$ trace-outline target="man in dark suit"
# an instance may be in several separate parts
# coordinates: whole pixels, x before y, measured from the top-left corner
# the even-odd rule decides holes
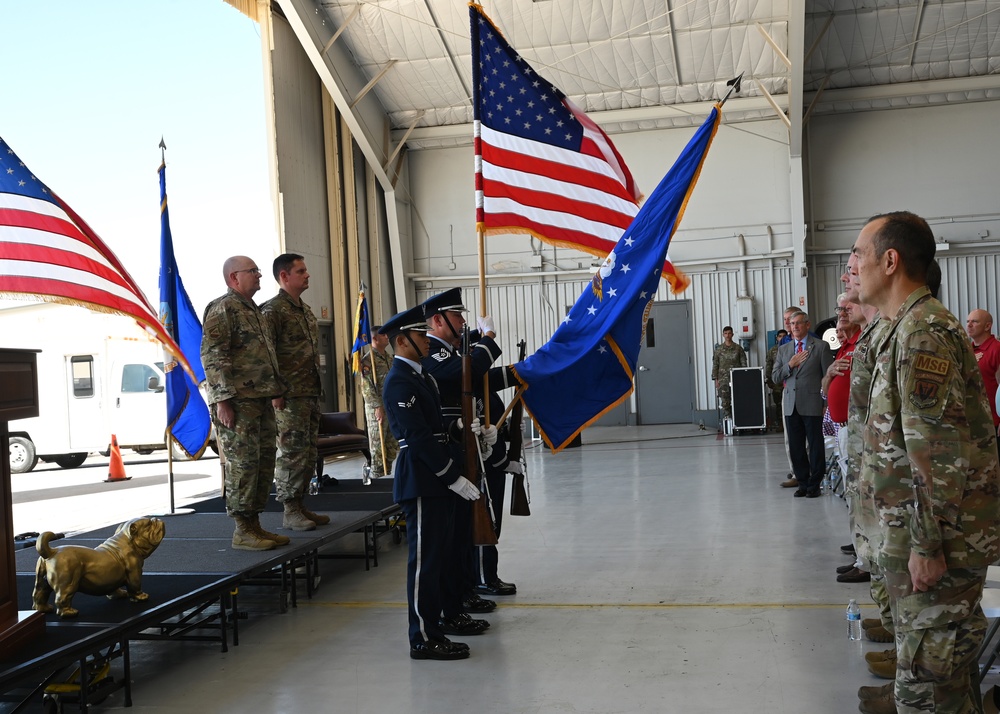
[[[771,377],[774,383],[784,383],[783,408],[791,462],[798,485],[795,496],[812,498],[820,495],[820,489],[825,470],[825,452],[822,425],[824,398],[821,392],[822,379],[834,358],[827,344],[809,333],[810,325],[808,315],[799,311],[790,317],[791,340],[778,348]]]

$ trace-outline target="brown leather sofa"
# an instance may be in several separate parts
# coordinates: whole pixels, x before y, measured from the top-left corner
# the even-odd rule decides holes
[[[371,465],[371,455],[366,431],[357,427],[355,423],[355,416],[353,412],[333,412],[321,414],[317,447],[316,477],[322,482],[325,461],[329,457],[343,454],[359,452],[364,456],[368,464]]]

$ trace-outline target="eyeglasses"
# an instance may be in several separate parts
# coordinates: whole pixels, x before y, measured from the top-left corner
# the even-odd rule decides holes
[[[836,308],[835,309],[835,313],[845,313],[849,312],[848,308],[844,307],[838,307]]]
[[[246,272],[258,277],[262,275],[262,271],[258,268],[253,268],[249,269],[245,269],[233,271],[236,273]]]

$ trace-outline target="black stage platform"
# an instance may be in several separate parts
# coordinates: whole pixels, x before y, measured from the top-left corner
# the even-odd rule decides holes
[[[360,480],[344,480],[307,500],[310,510],[330,516],[331,523],[307,532],[281,531],[281,507],[272,500],[260,520],[264,528],[290,536],[289,545],[262,552],[232,550],[233,521],[226,514],[222,498],[192,504],[195,514],[167,518],[164,541],[145,562],[142,587],[150,599],[139,603],[78,594],[72,604],[80,612],[76,619],[65,619],[47,613],[44,635],[6,659],[0,659],[0,688],[5,700],[38,703],[46,686],[55,680],[62,670],[75,664],[84,672],[120,657],[125,674],[113,688],[125,688],[126,706],[131,703],[128,644],[130,640],[188,639],[218,642],[226,652],[230,630],[238,646],[238,592],[240,585],[265,585],[277,588],[282,612],[290,599],[295,606],[298,579],[305,579],[307,597],[318,583],[320,557],[364,557],[366,569],[377,562],[377,537],[391,531],[398,539],[399,531],[388,519],[400,509],[392,500],[392,479],[382,479],[364,487]],[[15,551],[19,610],[30,610],[37,552],[28,548]],[[107,527],[51,542],[54,547],[71,544],[94,547],[112,535],[117,527]],[[320,553],[321,549],[353,533],[363,534],[365,555]],[[111,677],[88,688],[106,694]],[[86,686],[78,700],[81,711],[87,711]]]

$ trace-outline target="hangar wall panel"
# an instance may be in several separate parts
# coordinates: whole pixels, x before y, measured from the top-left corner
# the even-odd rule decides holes
[[[322,88],[318,77],[286,20],[275,13],[273,22],[274,36],[273,66],[275,118],[277,141],[278,169],[285,251],[299,253],[305,257],[310,273],[310,289],[303,297],[313,308],[320,322],[330,322],[329,317],[323,318],[323,309],[332,314],[329,308],[333,299],[330,272],[329,230],[323,129]],[[265,280],[271,280],[269,259],[264,268]]]
[[[1000,193],[995,178],[1000,161],[1000,142],[995,139],[1000,112],[1000,103],[994,101],[816,117],[810,120],[807,137],[812,193],[810,197],[813,221],[825,227],[812,233],[812,246],[819,249],[845,249],[852,245],[864,220],[873,215],[896,210],[910,210],[927,219],[937,236],[949,241],[980,242],[980,232],[989,231],[988,238],[995,241],[1000,234]]]

